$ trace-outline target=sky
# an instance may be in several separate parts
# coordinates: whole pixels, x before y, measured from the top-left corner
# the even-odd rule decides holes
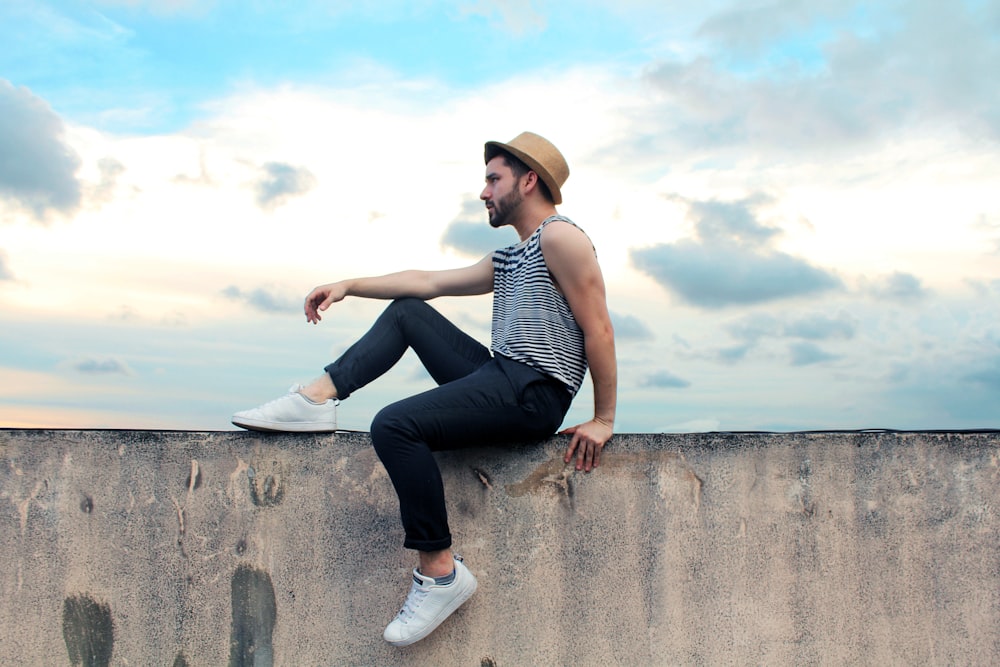
[[[410,268],[443,269],[468,265],[517,238],[512,229],[491,230],[481,200],[484,143],[534,130],[560,147],[572,170],[559,208],[591,236],[601,262],[618,339],[618,432],[783,431],[882,428],[914,430],[1000,428],[1000,0],[652,0],[342,1],[114,0],[71,2],[0,2],[0,427],[232,430],[229,417],[313,378],[369,326],[386,303],[351,298],[331,308],[317,327],[305,323],[302,299],[316,284]],[[365,431],[379,406],[434,386],[411,353],[388,374],[340,405],[340,426]],[[438,299],[432,305],[487,345],[492,302],[488,296]],[[593,415],[589,379],[566,419],[567,427]]]

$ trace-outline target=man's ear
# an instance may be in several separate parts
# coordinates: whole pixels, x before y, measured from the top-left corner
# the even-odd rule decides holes
[[[538,174],[533,170],[529,170],[525,176],[524,184],[527,191],[536,187],[539,180]]]

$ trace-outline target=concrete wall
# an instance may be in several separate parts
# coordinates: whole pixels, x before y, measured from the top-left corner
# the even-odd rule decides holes
[[[427,665],[512,666],[516,665],[919,664],[1000,665],[1000,435],[913,433],[617,435],[597,472],[582,475],[561,464],[561,437],[541,444],[440,454],[457,548],[480,580],[479,593],[427,640],[403,650],[384,645],[380,634],[404,598],[414,555],[402,549],[395,495],[364,434],[266,436],[247,433],[0,430],[0,665]]]

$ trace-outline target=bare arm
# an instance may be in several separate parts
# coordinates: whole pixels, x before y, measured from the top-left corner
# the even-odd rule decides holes
[[[428,300],[441,296],[463,296],[485,294],[493,290],[493,273],[492,256],[488,255],[475,264],[464,268],[435,271],[410,270],[374,277],[355,278],[317,286],[306,296],[304,309],[307,321],[316,324],[323,318],[319,315],[333,304],[351,296],[379,299],[393,299],[411,297]]]
[[[575,317],[584,334],[585,351],[593,383],[594,393],[594,419],[562,431],[573,435],[564,457],[567,463],[576,455],[576,469],[589,471],[598,465],[602,448],[612,436],[616,410],[617,374],[614,334],[606,301],[606,292],[602,274],[590,240],[578,229],[566,223],[553,222],[544,229],[542,241],[546,264],[566,298]]]

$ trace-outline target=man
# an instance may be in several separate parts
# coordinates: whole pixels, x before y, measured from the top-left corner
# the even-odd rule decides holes
[[[511,226],[519,233],[521,243],[496,251],[467,268],[435,271],[406,271],[382,276],[346,280],[316,287],[305,299],[306,320],[316,325],[330,306],[348,296],[394,300],[369,331],[314,381],[260,407],[234,414],[233,423],[247,429],[320,432],[336,430],[336,407],[340,401],[386,372],[412,347],[439,387],[383,408],[371,425],[371,440],[397,492],[405,535],[404,547],[418,550],[419,561],[407,599],[396,618],[385,628],[384,639],[400,647],[424,638],[476,591],[476,579],[452,550],[442,480],[432,451],[548,437],[558,429],[589,366],[594,388],[594,419],[562,431],[572,435],[563,459],[586,473],[599,464],[601,451],[613,434],[617,387],[614,335],[606,304],[605,287],[594,249],[586,234],[555,211],[570,170],[560,152],[546,139],[526,131],[508,143],[489,142],[485,145],[486,185],[481,193],[492,227]],[[491,351],[458,329],[425,302],[436,297],[484,294],[494,292]]]

